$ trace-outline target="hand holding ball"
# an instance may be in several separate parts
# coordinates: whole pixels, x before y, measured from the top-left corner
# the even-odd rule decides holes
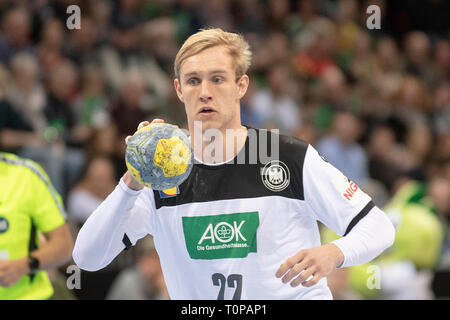
[[[178,186],[188,178],[193,166],[193,154],[189,139],[179,128],[173,125],[162,123],[153,123],[139,129],[128,141],[125,155],[126,165],[132,176],[141,184],[154,190],[166,190]]]

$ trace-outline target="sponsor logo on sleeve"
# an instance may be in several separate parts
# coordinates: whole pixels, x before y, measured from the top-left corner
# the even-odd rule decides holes
[[[354,182],[350,181],[348,187],[343,194],[343,195],[347,200],[351,200],[358,190],[358,187]]]
[[[247,212],[243,213],[239,213],[192,217],[182,217],[182,222],[186,245],[189,254],[192,259],[210,259],[233,258],[244,258],[251,252],[257,252],[257,240],[256,236],[259,225],[259,216],[258,212]]]
[[[347,200],[351,203],[355,205],[362,199],[364,194],[358,186],[352,181],[348,179],[345,175],[340,172],[340,174],[335,176],[332,180],[333,184],[338,192]]]

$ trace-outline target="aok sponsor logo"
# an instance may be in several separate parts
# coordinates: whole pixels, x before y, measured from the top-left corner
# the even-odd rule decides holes
[[[259,224],[259,216],[258,212],[247,212],[243,213],[237,213],[206,216],[192,217],[182,217],[183,228],[187,249],[189,254],[192,259],[208,259],[231,258],[242,258],[247,256],[249,252],[257,252],[257,242],[256,235]]]
[[[244,220],[239,222],[239,226],[237,221],[233,221],[233,224],[225,222],[221,222],[213,226],[213,224],[209,224],[198,243],[199,246],[206,240],[210,240],[213,244],[217,241],[223,243],[227,243],[233,240],[238,241],[241,239],[243,241],[248,241],[242,234],[240,230],[243,225],[246,221]]]

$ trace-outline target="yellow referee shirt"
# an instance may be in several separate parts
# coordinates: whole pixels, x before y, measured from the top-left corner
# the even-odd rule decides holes
[[[38,232],[49,232],[65,224],[65,214],[61,198],[52,185],[44,170],[36,163],[30,160],[24,159],[12,154],[0,152],[0,260],[15,260],[28,256],[30,252],[39,247]],[[0,300],[8,299],[49,299],[53,294],[53,289],[47,274],[44,270],[32,275],[23,276],[17,283],[10,287],[0,287]]]

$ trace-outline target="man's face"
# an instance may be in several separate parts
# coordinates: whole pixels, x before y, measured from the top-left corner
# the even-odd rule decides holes
[[[245,75],[236,81],[236,73],[232,62],[232,58],[224,46],[217,46],[205,50],[184,60],[180,67],[180,78],[174,80],[175,89],[179,98],[185,105],[189,128],[192,129],[195,121],[201,121],[203,130],[214,128],[223,130],[228,128],[237,129],[241,127],[240,116],[240,100],[244,95],[247,89],[249,81],[248,76]]]

